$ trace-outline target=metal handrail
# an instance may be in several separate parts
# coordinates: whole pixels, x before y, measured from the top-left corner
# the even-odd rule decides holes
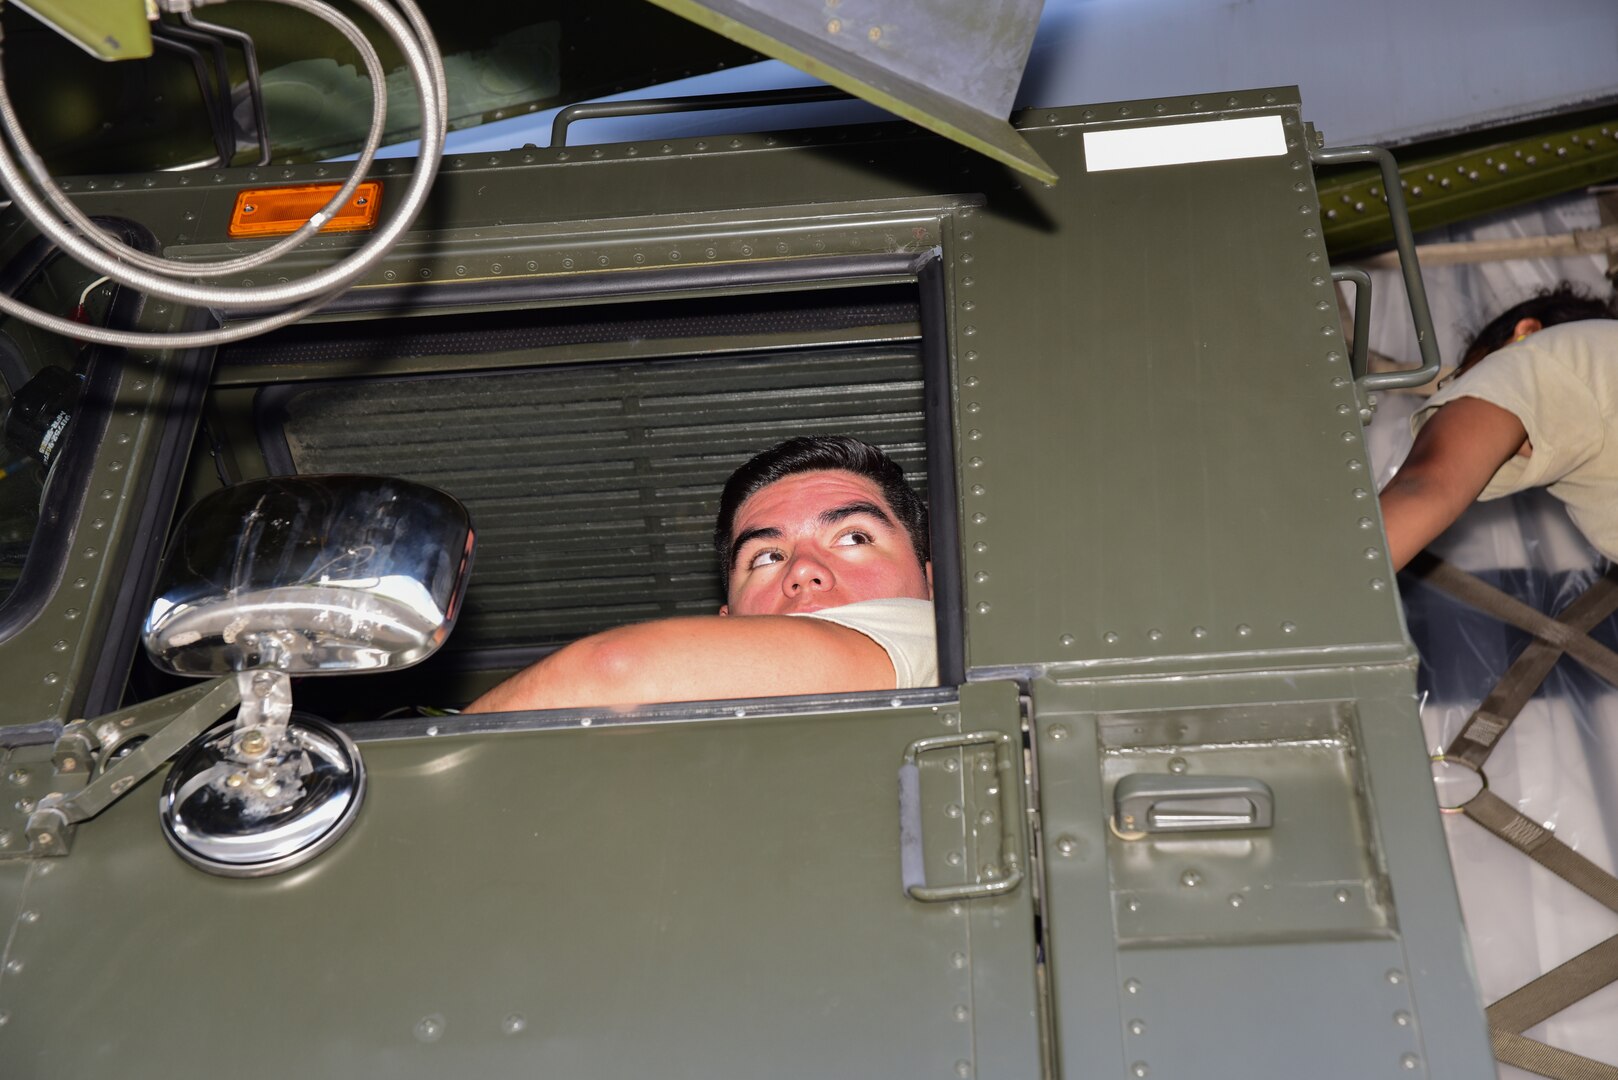
[[[1396,161],[1388,150],[1373,146],[1312,149],[1310,158],[1316,166],[1374,163],[1380,168],[1402,274],[1423,363],[1416,370],[1359,375],[1355,384],[1364,391],[1407,388],[1424,385],[1439,373],[1440,361],[1432,319],[1422,279],[1411,226]],[[1360,341],[1360,316],[1356,312],[1356,352]]]
[[[852,100],[853,96],[831,85],[771,90],[624,101],[578,103],[561,109],[554,118],[550,146],[565,147],[568,128],[576,121],[591,119],[797,104],[839,100]]]
[[[1357,381],[1368,372],[1369,343],[1368,339],[1372,283],[1369,273],[1357,267],[1333,267],[1331,273],[1333,282],[1349,281],[1355,286],[1355,305],[1352,348],[1350,362],[1352,375]]]

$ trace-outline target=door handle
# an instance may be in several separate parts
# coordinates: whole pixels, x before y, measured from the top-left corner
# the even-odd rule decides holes
[[[1021,825],[1020,788],[1016,748],[1010,735],[991,730],[919,739],[908,746],[899,770],[901,875],[906,894],[918,901],[933,902],[993,896],[1013,891],[1024,878],[1020,848]],[[979,745],[995,746],[1001,821],[1001,861],[991,880],[948,886],[929,886],[926,882],[918,757],[923,753],[937,750],[961,748]]]
[[[1267,829],[1273,824],[1274,800],[1272,789],[1262,781],[1251,777],[1169,775],[1137,772],[1121,778],[1114,787],[1114,831],[1123,839],[1137,839],[1150,834],[1221,830],[1246,830]]]

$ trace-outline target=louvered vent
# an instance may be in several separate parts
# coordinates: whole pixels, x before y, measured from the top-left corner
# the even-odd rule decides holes
[[[560,643],[612,625],[669,615],[715,612],[723,597],[710,536],[720,488],[732,470],[756,452],[796,434],[851,434],[887,449],[926,496],[921,346],[909,343],[703,358],[603,363],[471,374],[284,385],[260,399],[266,439],[284,435],[285,447],[266,452],[300,472],[356,472],[394,475],[438,486],[464,500],[477,527],[479,548],[467,605],[449,646],[461,650]]]

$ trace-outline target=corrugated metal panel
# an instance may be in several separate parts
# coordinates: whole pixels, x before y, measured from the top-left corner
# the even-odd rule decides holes
[[[442,487],[467,503],[479,534],[478,564],[452,647],[466,649],[562,642],[605,627],[658,616],[715,612],[722,598],[710,534],[719,491],[731,471],[753,454],[792,434],[851,434],[884,447],[925,495],[922,373],[919,342],[818,351],[570,366],[493,373],[317,383],[290,387],[265,410],[278,414],[293,464],[298,472],[363,472],[398,476]]]

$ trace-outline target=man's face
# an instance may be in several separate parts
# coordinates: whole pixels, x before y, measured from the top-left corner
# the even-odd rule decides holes
[[[931,567],[921,565],[909,537],[873,480],[838,469],[794,474],[758,490],[741,504],[732,529],[734,561],[730,569],[728,600],[719,613],[727,615],[758,615],[813,611],[871,599],[902,597],[931,599]]]

